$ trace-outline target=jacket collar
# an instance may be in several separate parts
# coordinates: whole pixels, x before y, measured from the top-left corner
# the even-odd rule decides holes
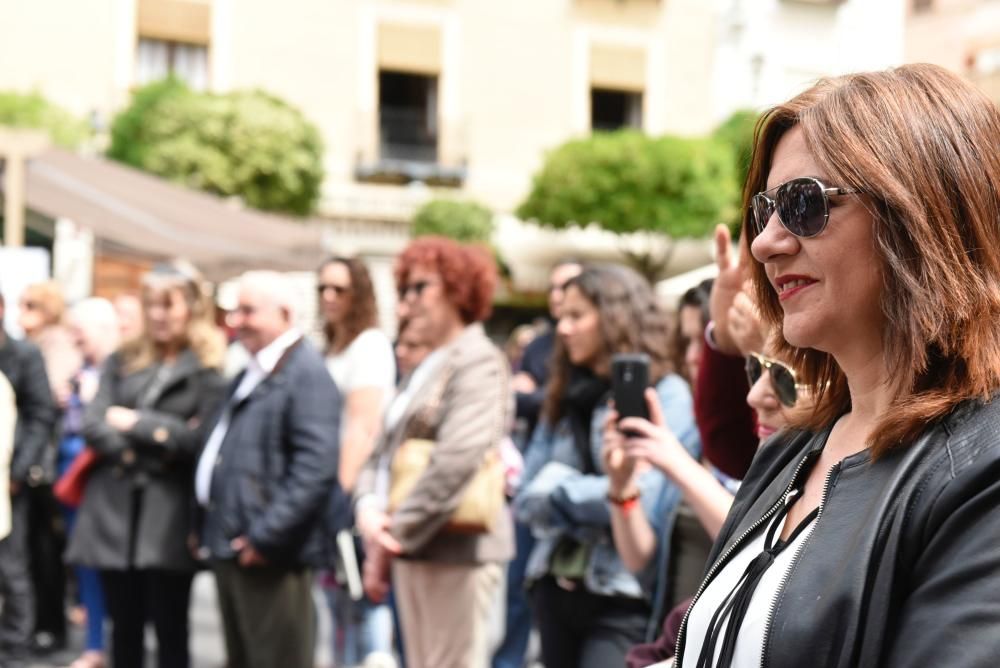
[[[202,368],[201,361],[193,350],[187,348],[178,355],[171,368],[167,379],[155,394],[149,398],[148,405],[153,405],[173,387],[185,379],[198,373]],[[143,371],[146,373],[152,373],[156,366],[152,365]]]
[[[295,334],[291,342],[279,347],[280,355],[273,363],[270,370],[253,390],[247,396],[235,403],[235,408],[241,408],[251,401],[266,395],[274,386],[279,385],[283,382],[282,371],[285,367],[294,353],[304,342],[304,338],[299,331],[290,330],[287,334]],[[245,368],[231,383],[228,395],[230,401],[246,373]],[[279,342],[280,338],[271,344],[273,345]]]
[[[422,381],[423,386],[417,390],[418,394],[411,399],[402,415],[394,424],[392,430],[398,434],[405,434],[407,424],[416,412],[424,406],[427,392],[436,392],[435,384],[440,383],[441,374],[450,374],[459,362],[458,358],[469,345],[475,345],[477,341],[485,337],[485,331],[483,325],[477,322],[466,326],[460,335],[454,340],[435,350],[430,354],[435,356],[433,362],[436,366],[426,379]],[[408,377],[402,389],[406,389],[413,381],[417,371],[413,371]]]

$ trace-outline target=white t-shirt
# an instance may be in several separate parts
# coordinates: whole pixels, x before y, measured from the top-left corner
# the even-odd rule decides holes
[[[802,543],[807,540],[815,525],[814,518],[775,559],[774,563],[766,570],[752,596],[750,605],[744,618],[737,638],[732,668],[758,668],[772,602],[778,594],[784,580]],[[696,666],[713,616],[718,608],[738,583],[750,562],[763,552],[767,529],[771,523],[766,521],[757,531],[755,536],[732,556],[727,563],[717,574],[696,602],[689,615],[682,665],[686,668]],[[787,516],[783,516],[775,534],[780,536]],[[717,646],[713,664],[722,650],[721,641]],[[721,632],[724,636],[728,619]]]
[[[395,386],[396,374],[395,357],[390,340],[379,329],[371,328],[362,332],[340,353],[326,357],[326,366],[344,399],[353,391],[360,388],[377,388],[383,390],[383,409],[391,398]]]

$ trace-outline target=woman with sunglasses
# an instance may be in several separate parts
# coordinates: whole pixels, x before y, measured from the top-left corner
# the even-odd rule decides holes
[[[410,243],[396,261],[395,274],[400,302],[399,315],[408,322],[408,331],[433,350],[405,380],[386,413],[383,433],[357,481],[355,492],[357,525],[366,543],[365,587],[372,599],[381,600],[386,595],[390,574],[404,640],[406,664],[411,668],[475,668],[488,665],[488,624],[502,577],[502,566],[513,555],[512,527],[499,487],[484,506],[497,508],[490,520],[465,529],[450,522],[483,465],[499,454],[500,441],[506,433],[513,402],[509,387],[509,368],[503,353],[488,339],[481,323],[490,314],[497,276],[495,263],[487,250],[438,237],[422,237]],[[408,492],[397,492],[394,505],[388,504],[383,483],[406,463],[393,457],[421,445],[432,444],[431,457]]]
[[[527,448],[524,481],[515,502],[518,519],[531,527],[537,541],[528,560],[527,573],[540,632],[543,663],[549,668],[592,668],[621,665],[629,647],[642,641],[656,615],[651,600],[658,604],[665,599],[667,560],[650,565],[637,577],[627,566],[613,545],[611,519],[616,511],[643,516],[664,545],[669,544],[681,492],[655,469],[639,473],[632,488],[615,487],[601,457],[602,433],[610,395],[611,359],[615,353],[646,353],[654,398],[666,422],[692,457],[698,457],[700,448],[688,385],[674,370],[668,316],[657,304],[649,284],[634,271],[619,265],[590,266],[567,282],[559,317],[551,377],[540,421]]]
[[[326,365],[345,400],[341,422],[340,483],[346,494],[352,493],[359,471],[371,453],[380,428],[384,410],[394,390],[396,375],[395,361],[390,340],[378,328],[378,315],[374,289],[368,270],[358,258],[330,257],[320,266],[317,273],[317,294],[326,342]],[[355,601],[347,590],[348,579],[358,574],[347,574],[345,570],[361,562],[360,550],[353,559],[341,557],[337,571],[324,574],[320,581],[329,605],[333,627],[333,654],[335,665],[352,666],[361,664],[370,653],[391,651],[392,616],[387,606],[374,604],[365,597]]]
[[[794,416],[786,436],[758,453],[720,532],[706,578],[680,631],[678,666],[818,666],[895,668],[939,661],[953,667],[991,666],[1000,654],[1000,512],[1000,402],[995,399],[1000,386],[1000,217],[1000,109],[972,85],[934,65],[910,65],[887,71],[827,79],[763,115],[745,191],[755,194],[743,222],[752,257],[752,280],[764,320],[780,329],[775,354],[793,363],[815,403],[812,412]]]

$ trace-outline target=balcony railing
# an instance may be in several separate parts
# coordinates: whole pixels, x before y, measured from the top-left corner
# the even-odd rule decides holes
[[[373,148],[377,147],[377,156],[365,151],[359,152],[354,174],[359,181],[381,183],[403,184],[415,181],[444,186],[460,186],[466,177],[467,170],[464,162],[446,158],[447,165],[442,159],[436,119],[417,108],[382,107],[377,120],[378,138]]]
[[[428,118],[427,114],[421,110],[409,108],[383,108],[380,112],[379,122],[380,136],[380,157],[384,160],[396,160],[429,163],[436,163],[438,159],[438,141],[436,129],[436,120]]]

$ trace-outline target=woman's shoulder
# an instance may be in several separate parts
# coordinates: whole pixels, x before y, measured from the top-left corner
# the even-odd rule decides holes
[[[938,425],[934,426],[912,446],[922,450],[929,463],[921,468],[927,472],[923,487],[932,490],[951,486],[953,480],[969,476],[975,477],[979,471],[1000,469],[1000,393],[988,401],[969,401],[960,405]]]
[[[656,383],[655,387],[658,393],[661,397],[668,394],[672,395],[691,396],[691,390],[688,382],[679,375],[672,372],[666,374]]]
[[[502,351],[488,338],[481,324],[474,324],[467,327],[466,331],[462,333],[459,339],[450,344],[449,356],[453,365],[468,366],[480,364],[506,364],[505,357]]]
[[[345,353],[358,354],[363,354],[372,351],[382,352],[387,351],[391,353],[392,349],[392,344],[388,336],[381,330],[373,327],[365,330],[358,334],[352,342],[345,348]]]

